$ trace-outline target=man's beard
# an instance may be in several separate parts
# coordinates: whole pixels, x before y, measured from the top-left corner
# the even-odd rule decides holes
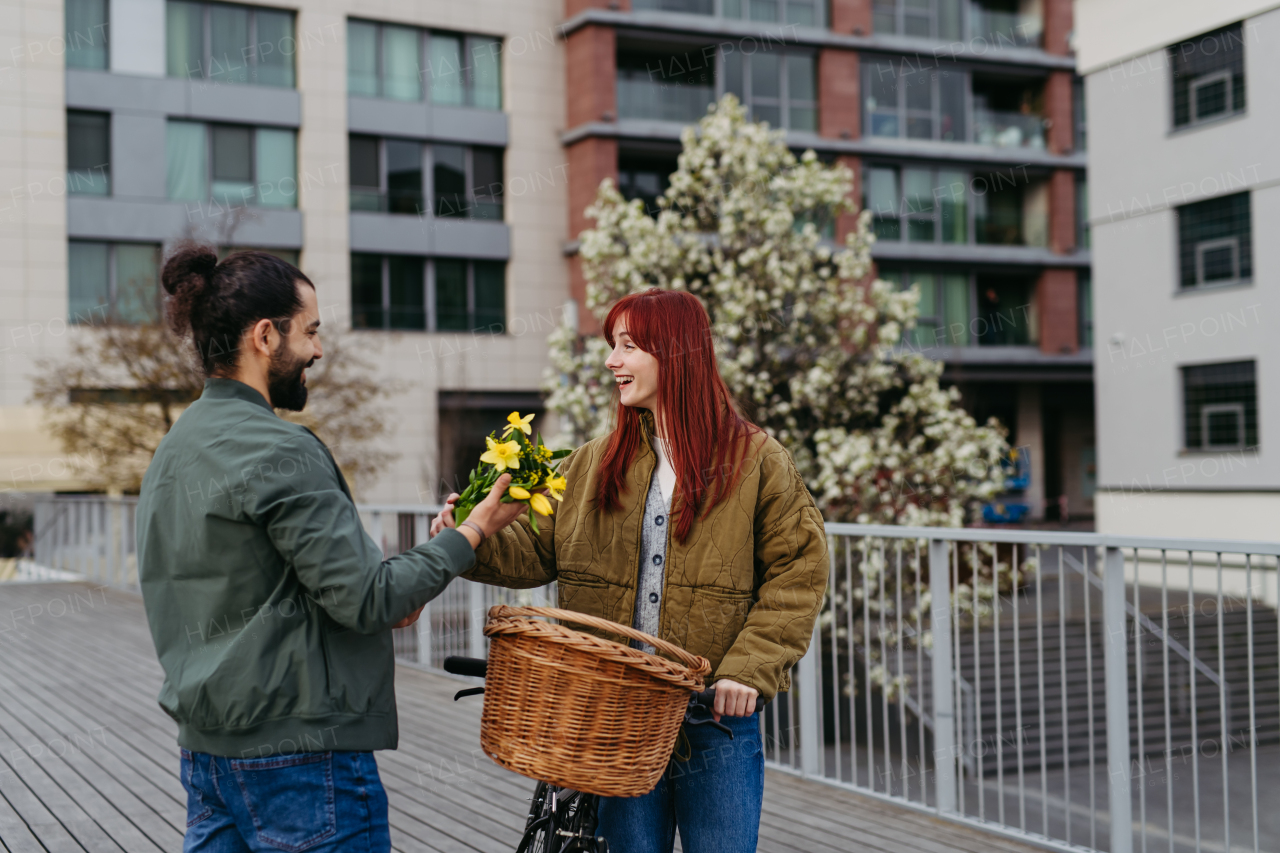
[[[268,387],[270,402],[273,408],[302,412],[307,402],[308,390],[302,380],[302,372],[313,363],[314,359],[296,358],[286,350],[282,343],[273,355],[268,368]]]

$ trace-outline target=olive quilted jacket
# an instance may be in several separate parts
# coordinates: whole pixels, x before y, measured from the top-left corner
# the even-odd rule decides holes
[[[827,545],[823,521],[788,452],[775,439],[757,435],[735,491],[694,524],[684,545],[668,539],[659,636],[711,661],[713,679],[728,678],[756,688],[767,700],[790,686],[789,670],[807,650],[827,583]],[[643,441],[628,476],[621,508],[607,514],[594,506],[600,463],[608,437],[587,443],[565,459],[560,468],[569,484],[553,518],[539,518],[540,535],[535,537],[524,518],[485,540],[476,552],[476,564],[463,577],[507,587],[528,588],[558,580],[559,606],[628,625],[633,621],[644,505],[657,455]]]

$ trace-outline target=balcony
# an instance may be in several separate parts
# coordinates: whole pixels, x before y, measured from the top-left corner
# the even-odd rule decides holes
[[[617,100],[619,117],[686,123],[697,122],[706,112],[707,106],[715,101],[715,76],[712,49],[691,48],[681,53],[655,50],[619,50],[617,76]]]
[[[968,30],[970,39],[985,39],[993,47],[1040,47],[1043,37],[1043,16],[1037,11],[1022,11],[1018,7],[1031,5],[1017,0],[984,0],[984,2],[970,2],[968,9]]]
[[[1020,148],[1044,150],[1046,146],[1046,124],[1043,85],[1041,81],[1020,81],[974,75],[972,82],[973,106],[973,139],[977,144],[1003,148]]]

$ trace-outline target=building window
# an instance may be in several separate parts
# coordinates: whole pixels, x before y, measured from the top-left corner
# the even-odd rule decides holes
[[[1016,0],[896,0],[872,0],[872,19],[874,31],[879,34],[892,34],[939,40],[972,39],[985,50],[990,48],[1038,46],[1042,43],[1043,17],[1038,3],[1021,3]]]
[[[944,346],[966,346],[971,344],[970,330],[972,318],[972,290],[969,273],[943,272],[902,268],[888,268],[880,270],[880,278],[893,283],[903,290],[918,286],[920,293],[916,326],[906,334],[904,342],[916,349],[927,349]]]
[[[190,201],[212,201],[223,206],[254,206],[292,208],[297,204],[296,137],[294,130],[170,120],[167,127],[167,183],[169,199]]]
[[[696,122],[706,113],[708,105],[716,100],[715,49],[709,46],[705,48],[692,48],[683,54],[618,47],[616,91],[619,117],[636,118],[687,123]]]
[[[505,331],[505,263],[500,261],[473,261],[457,259],[351,253],[352,327],[358,329],[413,330],[424,331],[480,331],[499,334]]]
[[[103,70],[108,69],[108,0],[66,0],[65,7],[66,40],[65,49],[67,67]]]
[[[160,316],[159,266],[160,246],[152,244],[112,243],[73,240],[69,242],[69,322],[78,325],[100,325],[106,323],[134,325],[159,323]]]
[[[973,193],[973,224],[974,242],[979,244],[1036,246],[1043,247],[1048,245],[1048,211],[1049,201],[1048,182],[1044,180],[1030,180],[1015,167],[1007,172],[1001,171],[975,174],[972,179]]]
[[[355,20],[348,20],[348,93],[354,95],[412,101],[422,100],[425,95],[434,104],[501,110],[500,40],[491,37],[424,30],[420,28]]]
[[[1245,111],[1244,46],[1242,25],[1237,23],[1167,48],[1173,86],[1173,122],[1175,129],[1217,119]]]
[[[1089,221],[1089,207],[1088,184],[1086,176],[1082,174],[1076,176],[1076,244],[1078,248],[1091,248],[1091,229]]]
[[[352,210],[384,211],[422,215],[427,210],[426,195],[431,192],[434,216],[499,221],[503,220],[503,149],[483,146],[463,146],[352,135],[349,140],[349,169]],[[424,175],[431,175],[429,190]]]
[[[1085,151],[1087,147],[1087,116],[1085,98],[1084,79],[1076,77],[1073,83],[1073,117],[1074,147],[1076,151]]]
[[[872,211],[876,237],[892,240],[905,239],[910,242],[966,243],[968,232],[967,202],[968,192],[968,175],[962,172],[924,168],[901,168],[889,166],[869,166],[863,174],[864,208]]]
[[[67,110],[67,189],[69,194],[110,195],[110,113]]]
[[[1015,276],[993,275],[977,275],[975,279],[977,313],[972,325],[978,344],[984,346],[1027,346],[1038,342],[1038,316],[1034,295],[1034,283],[1027,279]]]
[[[818,127],[818,111],[815,55],[805,53],[759,52],[752,54],[725,51],[721,56],[724,92],[734,92],[748,109],[751,120],[767,122],[771,127],[799,131],[816,132]]]
[[[1248,191],[1181,206],[1176,209],[1179,235],[1180,284],[1183,289],[1232,284],[1250,281],[1252,276],[1250,196]]]
[[[262,252],[279,258],[296,267],[299,267],[300,249],[286,249],[269,247],[247,246],[219,246],[217,252],[220,261],[232,254],[241,251],[251,251]]]
[[[955,141],[966,141],[965,104],[967,100],[967,76],[962,72],[935,68],[916,70],[914,65],[905,62],[900,66],[891,61],[873,61],[863,64],[864,124],[870,136]]]
[[[974,142],[995,147],[1044,149],[1046,124],[1043,80],[1018,81],[997,77],[989,78],[975,75],[972,81]]]
[[[1215,451],[1258,447],[1256,369],[1254,360],[1228,363],[1182,367],[1185,449]]]
[[[786,23],[801,26],[822,28],[826,26],[826,0],[720,0],[723,16],[727,18],[748,19],[757,21]]]
[[[197,3],[184,0],[168,0],[166,6],[167,74],[173,77],[211,80],[222,83],[257,84],[293,88],[295,84],[294,55],[297,49],[293,12],[219,3]]]
[[[656,216],[659,210],[658,200],[669,187],[670,175],[677,170],[678,164],[673,157],[666,158],[631,155],[620,155],[618,166],[618,190],[627,201],[641,199],[646,215]]]
[[[1083,270],[1078,273],[1077,282],[1077,302],[1079,318],[1078,337],[1080,347],[1089,348],[1093,346],[1093,317],[1091,279],[1091,271]]]

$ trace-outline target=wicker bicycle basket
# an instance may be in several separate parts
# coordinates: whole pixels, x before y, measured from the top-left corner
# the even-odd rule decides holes
[[[706,659],[688,653],[666,641],[610,621],[567,610],[499,605],[490,609],[484,632],[490,639],[480,745],[495,762],[522,775],[583,792],[612,797],[640,796],[654,789],[671,757],[691,692],[701,690],[710,666]],[[545,617],[573,623],[647,643],[674,661],[535,617]]]

